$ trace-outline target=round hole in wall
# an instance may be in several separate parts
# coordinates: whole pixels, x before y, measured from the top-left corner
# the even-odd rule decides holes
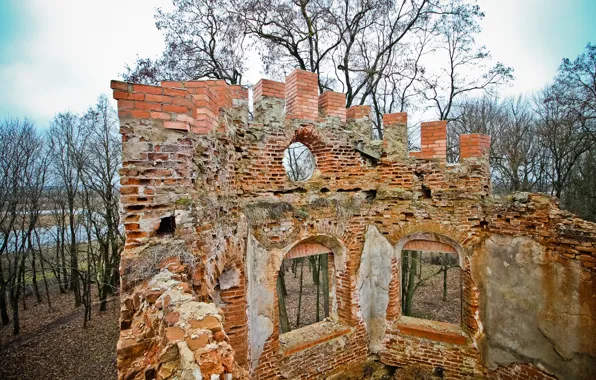
[[[316,167],[316,162],[314,156],[307,146],[299,142],[293,142],[284,152],[283,165],[290,180],[296,182],[305,181],[311,178]]]

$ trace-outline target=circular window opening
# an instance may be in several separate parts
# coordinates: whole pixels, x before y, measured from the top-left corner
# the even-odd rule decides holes
[[[305,181],[311,178],[316,167],[315,158],[311,151],[303,144],[299,142],[293,142],[284,152],[283,164],[289,179],[294,182]]]

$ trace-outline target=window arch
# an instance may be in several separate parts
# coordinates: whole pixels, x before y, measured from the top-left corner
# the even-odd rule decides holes
[[[462,314],[462,274],[464,254],[463,249],[457,242],[452,239],[442,235],[426,232],[420,232],[409,235],[398,242],[397,248],[399,263],[400,279],[401,313],[404,316],[445,322],[461,326]]]
[[[302,240],[288,248],[283,257],[277,277],[276,282],[279,330],[281,334],[298,329],[326,320],[338,321],[336,294],[336,273],[345,269],[345,249],[336,237],[325,235],[317,235]]]
[[[333,280],[333,251],[323,244],[306,242],[295,245],[283,258],[277,278],[277,291],[279,318],[279,330],[281,334],[314,324],[330,317],[332,297],[331,293]]]

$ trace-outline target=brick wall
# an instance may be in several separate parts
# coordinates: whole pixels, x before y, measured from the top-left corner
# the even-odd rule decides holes
[[[248,368],[248,323],[246,309],[247,309],[246,292],[246,278],[243,270],[240,275],[240,281],[239,285],[221,291],[221,300],[226,305],[222,308],[225,316],[223,326],[229,338],[229,342],[234,351],[234,357],[237,363],[244,368]]]
[[[246,254],[246,236],[254,236],[270,256],[270,264],[261,267],[275,296],[276,260],[281,261],[283,249],[312,236],[325,236],[341,241],[345,249],[345,268],[333,273],[337,319],[349,332],[321,340],[285,354],[280,351],[278,321],[273,317],[273,332],[267,341],[251,378],[315,378],[335,374],[347,365],[367,359],[368,341],[357,284],[366,228],[372,225],[394,246],[404,237],[421,232],[447,237],[463,247],[462,294],[462,325],[456,334],[438,333],[436,328],[426,329],[404,323],[401,312],[398,258],[392,257],[386,316],[387,328],[380,359],[384,363],[404,368],[414,364],[430,370],[441,366],[448,378],[530,379],[551,377],[534,365],[521,363],[491,371],[483,367],[479,343],[485,337],[481,317],[482,304],[480,276],[473,265],[487,238],[494,235],[531,237],[548,251],[548,259],[567,268],[579,267],[587,280],[596,272],[596,226],[560,211],[552,199],[533,195],[526,199],[494,201],[490,196],[489,136],[474,134],[460,136],[460,165],[446,165],[446,121],[421,124],[422,152],[407,154],[407,114],[401,113],[384,116],[384,141],[371,140],[370,106],[353,106],[346,109],[344,95],[330,92],[318,95],[317,74],[297,70],[282,83],[262,79],[254,88],[255,124],[246,122],[246,89],[216,81],[164,82],[161,87],[112,82],[120,118],[123,144],[123,165],[120,174],[126,245],[122,257],[123,308],[121,326],[127,349],[119,351],[119,377],[138,374],[144,364],[164,368],[157,351],[159,347],[141,322],[156,312],[137,296],[149,280],[133,278],[133,268],[144,262],[147,250],[162,246],[172,252],[184,251],[183,270],[175,274],[196,301],[208,301],[216,296],[215,290],[224,268],[237,267],[241,272],[239,284],[221,291],[223,334],[216,338],[229,343],[238,366],[249,369],[251,323],[246,312],[249,303]],[[292,142],[303,142],[316,157],[316,173],[306,182],[290,182],[282,165],[284,151]],[[289,256],[317,252],[333,247],[311,240]],[[167,236],[156,233],[162,218],[175,217],[176,230]],[[405,249],[449,249],[443,243],[411,241]]]

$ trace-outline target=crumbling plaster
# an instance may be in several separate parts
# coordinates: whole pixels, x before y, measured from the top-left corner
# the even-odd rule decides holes
[[[562,264],[549,260],[546,248],[529,237],[517,237],[494,235],[489,237],[472,261],[474,276],[480,290],[480,318],[483,322],[484,332],[479,340],[480,350],[484,364],[489,368],[496,369],[498,365],[506,366],[515,362],[532,362],[563,379],[596,379],[596,292],[596,283],[593,275],[582,269],[579,263]]]

